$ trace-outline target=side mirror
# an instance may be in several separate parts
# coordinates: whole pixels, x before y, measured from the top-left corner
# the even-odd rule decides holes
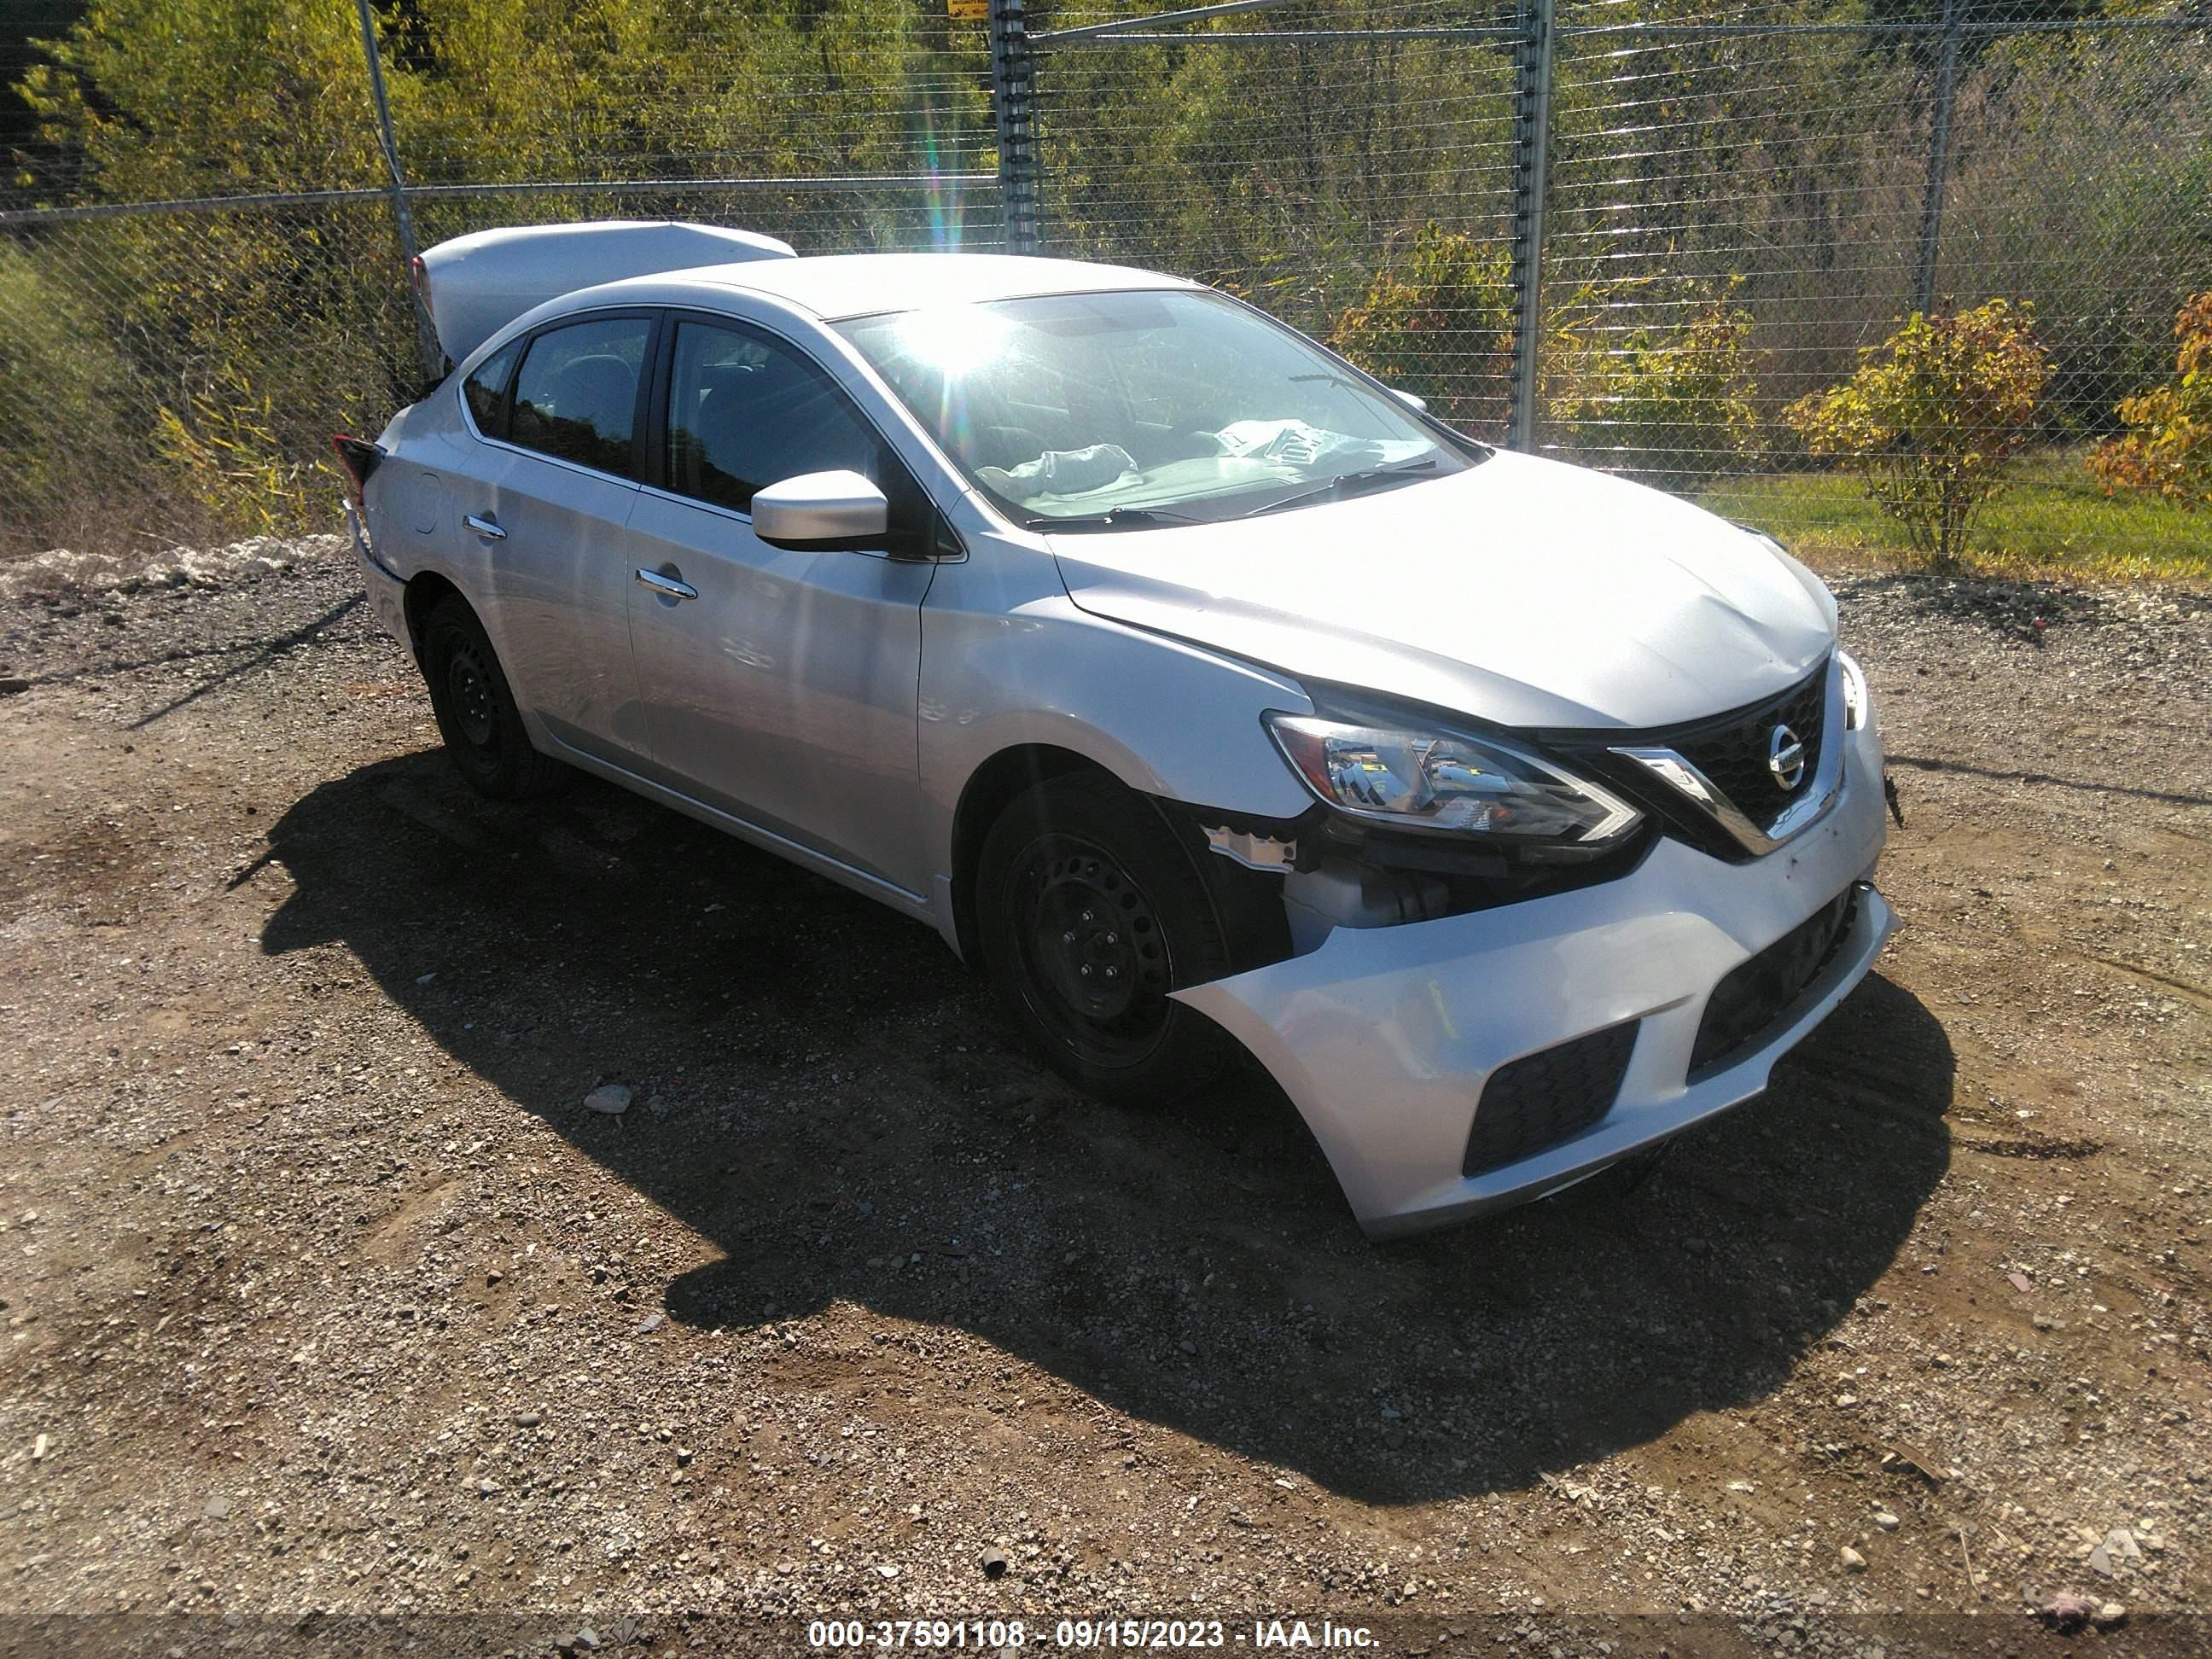
[[[1392,393],[1400,400],[1418,414],[1426,414],[1428,405],[1423,398],[1408,391],[1393,387]]]
[[[753,496],[750,507],[753,532],[763,542],[782,549],[808,551],[883,550],[889,533],[889,503],[881,489],[858,472],[840,470],[793,476],[761,489]]]

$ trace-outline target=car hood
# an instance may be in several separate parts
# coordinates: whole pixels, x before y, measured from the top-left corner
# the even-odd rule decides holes
[[[1303,678],[1351,685],[1525,727],[1642,728],[1703,717],[1785,689],[1807,674],[1834,642],[1834,603],[1818,578],[1765,540],[1673,496],[1586,470],[1502,451],[1466,471],[1362,497],[1214,525],[1048,536],[1072,599],[1087,611],[1232,653]]]

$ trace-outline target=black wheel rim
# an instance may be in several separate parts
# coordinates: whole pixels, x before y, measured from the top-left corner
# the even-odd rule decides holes
[[[496,751],[499,734],[498,706],[489,665],[471,641],[461,641],[448,655],[446,675],[447,698],[456,731],[468,746],[485,756]]]
[[[1173,965],[1169,943],[1143,890],[1107,850],[1080,836],[1055,834],[1033,842],[1017,867],[1015,932],[1022,952],[1027,1000],[1041,1019],[1088,1065],[1124,1067],[1144,1060],[1162,1041],[1172,1011]]]

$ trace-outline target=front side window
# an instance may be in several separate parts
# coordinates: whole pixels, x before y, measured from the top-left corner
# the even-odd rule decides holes
[[[621,317],[595,319],[547,330],[532,338],[516,378],[510,437],[519,446],[608,472],[628,476],[631,469],[631,445],[639,386],[653,325],[646,317]]]
[[[1035,528],[1115,528],[1125,524],[1218,520],[1363,488],[1388,488],[1462,470],[1484,456],[1480,446],[1451,438],[1300,336],[1216,295],[1138,290],[1018,299],[866,317],[839,327],[975,483],[1016,521]]]
[[[464,385],[464,395],[478,432],[488,437],[503,439],[507,435],[506,399],[508,381],[520,352],[520,341],[511,343],[485,359],[469,376]]]
[[[678,325],[671,375],[666,442],[667,483],[671,490],[717,505],[746,512],[757,490],[791,477],[824,471],[849,470],[868,477],[897,501],[885,448],[850,402],[819,367],[778,341],[750,332],[687,320]]]

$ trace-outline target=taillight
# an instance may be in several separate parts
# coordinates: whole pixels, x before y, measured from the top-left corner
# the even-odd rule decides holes
[[[331,444],[349,478],[349,496],[357,507],[364,506],[365,486],[386,453],[376,443],[344,434],[333,434]]]
[[[426,315],[434,315],[432,295],[425,264],[421,255],[416,255],[410,261],[410,272],[412,286]]]

